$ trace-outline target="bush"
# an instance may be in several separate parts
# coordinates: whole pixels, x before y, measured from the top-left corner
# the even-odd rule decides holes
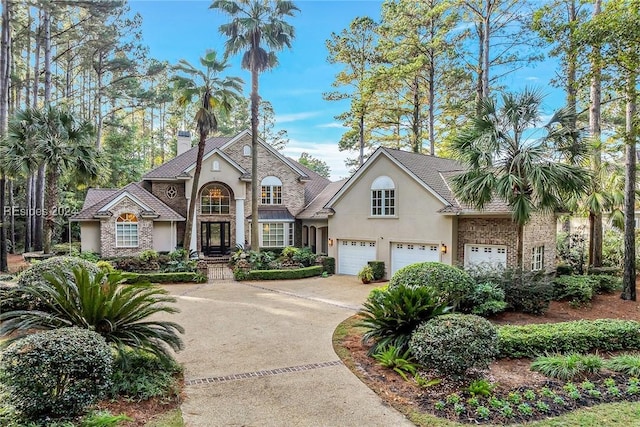
[[[323,272],[323,266],[312,266],[297,269],[275,270],[253,270],[245,272],[240,269],[234,270],[234,278],[237,280],[289,280],[306,278],[321,275]]]
[[[596,355],[582,355],[575,353],[567,355],[556,355],[542,356],[535,359],[531,365],[531,370],[539,372],[548,377],[556,378],[564,381],[571,380],[579,376],[584,377],[588,375],[595,374],[599,372],[603,366],[603,359]]]
[[[299,249],[294,253],[292,257],[293,261],[297,262],[303,266],[303,267],[307,267],[312,266],[316,264],[317,255],[311,251],[311,249],[307,247]],[[283,253],[284,255],[284,250]]]
[[[451,307],[440,301],[433,289],[428,287],[409,287],[401,285],[374,293],[374,288],[359,314],[364,318],[359,324],[367,330],[363,335],[363,342],[373,341],[373,346],[369,349],[369,354],[376,353],[379,348],[394,347],[403,353],[408,347],[408,343],[412,333],[419,324],[432,318],[450,311]]]
[[[52,257],[34,264],[22,272],[18,277],[17,283],[18,287],[11,295],[13,308],[17,310],[44,310],[46,306],[43,302],[28,293],[23,292],[23,288],[28,285],[40,286],[49,284],[45,276],[53,271],[61,271],[67,278],[73,279],[73,268],[82,268],[93,274],[97,274],[100,270],[94,263],[75,257]]]
[[[512,310],[539,315],[544,313],[548,308],[550,303],[553,298],[553,284],[543,271],[525,271],[514,269],[473,269],[468,271],[475,279],[477,283],[488,282],[494,283],[501,287],[504,291],[507,308]]]
[[[474,281],[467,273],[462,270],[455,267],[437,262],[425,262],[410,265],[402,268],[397,271],[390,280],[389,287],[392,288],[402,285],[409,287],[419,287],[426,286],[434,288],[437,295],[442,301],[455,306],[465,297],[473,292],[474,286]]]
[[[68,255],[73,252],[80,252],[81,248],[81,242],[72,242],[71,244],[67,243],[63,243],[57,244],[52,245],[51,252],[57,256]]]
[[[590,267],[587,274],[594,275],[620,276],[622,275],[622,269],[617,267]]]
[[[95,253],[91,251],[75,252],[75,251],[70,254],[72,255],[79,258],[92,263],[95,263],[100,260],[100,255]]]
[[[495,284],[490,282],[476,284],[473,292],[464,299],[461,304],[461,308],[463,312],[475,314],[484,317],[499,313],[505,310],[507,306],[505,299],[505,294],[502,288]]]
[[[591,276],[594,280],[597,280],[597,284],[594,288],[594,291],[599,294],[604,293],[613,293],[622,289],[622,278],[614,276],[605,274],[595,274]]]
[[[178,333],[185,332],[181,326],[173,322],[149,319],[149,317],[174,313],[180,310],[168,304],[175,302],[175,298],[169,296],[167,291],[160,288],[146,285],[133,285],[123,286],[122,278],[117,274],[106,275],[101,272],[93,274],[83,268],[75,268],[73,272],[73,278],[69,279],[63,271],[55,270],[48,278],[48,283],[27,285],[23,289],[26,294],[45,302],[45,311],[14,311],[0,313],[0,336],[17,332],[24,333],[28,331],[57,329],[71,325],[96,331],[121,352],[125,351],[128,347],[148,351],[162,358],[169,357],[165,344],[175,351],[182,349],[183,345]]]
[[[200,273],[194,272],[178,272],[156,273],[139,273],[127,272],[122,274],[122,277],[127,284],[146,283],[191,283],[193,282],[198,283],[206,281],[206,277],[203,277]]]
[[[640,322],[626,320],[608,319],[592,320],[584,320],[545,324],[515,325],[507,325],[498,327],[500,357],[520,358],[525,357],[531,358],[549,353],[586,353],[597,350],[604,351],[612,351],[632,349],[640,349]]]
[[[115,269],[112,264],[108,261],[101,260],[96,263],[96,265],[100,270],[101,271],[107,274],[115,272]]]
[[[128,400],[142,401],[157,397],[170,398],[177,396],[180,390],[179,383],[176,375],[182,372],[182,367],[172,359],[163,360],[149,353],[129,350],[115,360],[113,366],[112,384],[107,394],[110,398],[124,397]]]
[[[578,304],[584,304],[590,302],[595,294],[594,288],[597,287],[598,281],[590,276],[562,276],[554,279],[553,283],[554,287],[554,299],[559,300],[569,300],[573,303]]]
[[[628,375],[632,377],[640,377],[640,355],[636,354],[624,354],[615,356],[605,362],[605,367],[610,370]]]
[[[570,265],[569,265],[565,263],[558,263],[556,266],[556,275],[558,276],[569,275],[573,274],[573,270]]]
[[[149,250],[145,250],[139,255],[139,259],[145,263],[156,262],[158,261],[159,255],[157,251],[150,249]]]
[[[6,396],[9,402],[20,414],[28,419],[39,419],[49,414],[55,417],[72,416],[82,413],[86,407],[94,403],[101,398],[110,385],[111,371],[113,361],[110,348],[102,337],[96,333],[86,329],[74,328],[63,328],[56,330],[33,334],[14,342],[1,355],[0,378],[7,391]]]
[[[495,327],[487,320],[475,315],[455,314],[449,314],[436,317],[420,325],[412,335],[409,346],[416,360],[428,367],[436,370],[445,375],[462,376],[471,369],[486,369],[498,353],[498,336]]]
[[[321,258],[322,262],[323,270],[329,274],[335,274],[335,258],[331,257],[323,257]]]
[[[368,264],[372,269],[373,275],[373,280],[380,280],[384,278],[385,274],[385,266],[384,261],[369,261]]]

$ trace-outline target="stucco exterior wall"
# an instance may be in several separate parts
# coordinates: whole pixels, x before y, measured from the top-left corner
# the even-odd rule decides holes
[[[89,252],[100,253],[101,249],[101,245],[100,222],[96,221],[81,221],[80,224],[81,252]]]
[[[358,178],[333,206],[335,214],[329,217],[329,239],[334,239],[334,245],[328,248],[329,256],[338,257],[337,239],[376,241],[377,260],[383,260],[388,271],[391,267],[391,244],[396,243],[422,243],[439,245],[443,244],[452,249],[445,254],[440,253],[441,262],[451,264],[455,256],[453,245],[453,236],[454,218],[437,213],[445,205],[405,172],[384,156],[380,156],[374,163],[369,165],[363,175]],[[376,178],[383,175],[391,178],[395,185],[396,211],[394,217],[371,217],[371,185]]]
[[[127,197],[125,197],[116,205],[110,209],[113,214],[110,218],[100,220],[100,232],[101,248],[100,252],[102,257],[138,256],[143,250],[153,249],[153,220],[140,217],[141,209],[137,204]],[[138,219],[138,247],[130,248],[122,248],[116,247],[116,236],[115,229],[116,220],[122,213],[132,213],[136,215]]]
[[[176,249],[175,233],[174,228],[171,221],[158,221],[153,223],[153,249],[159,252],[170,252]]]

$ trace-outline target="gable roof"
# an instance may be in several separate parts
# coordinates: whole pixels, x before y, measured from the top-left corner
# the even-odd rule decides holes
[[[345,183],[348,179],[344,179],[336,182],[331,182],[327,185],[324,188],[296,217],[300,219],[327,219],[331,212],[331,210],[324,207],[327,203]]]
[[[462,164],[455,160],[383,147],[379,147],[356,173],[350,177],[341,189],[334,194],[325,204],[325,208],[330,208],[368,168],[379,156],[385,156],[405,172],[443,204],[443,208],[438,212],[443,213],[466,214],[509,214],[511,211],[505,201],[495,198],[481,211],[459,202],[452,189],[451,178],[463,172],[465,168]]]
[[[143,175],[142,180],[190,178],[186,172],[192,168],[197,159],[198,146],[196,146],[152,170]],[[226,136],[213,137],[209,138],[205,141],[205,146],[203,160],[209,158],[213,153],[215,149],[221,155],[223,150],[230,146],[245,136],[251,135],[251,132],[247,129],[232,137]],[[260,138],[258,138],[259,144],[268,151],[286,164],[293,170],[300,175],[300,179],[305,180],[309,178],[308,174],[302,169],[300,164],[284,156]],[[246,179],[250,178],[250,171],[246,171],[242,173],[242,179]]]
[[[157,221],[185,221],[183,217],[155,196],[146,190],[137,183],[131,183],[119,190],[113,189],[91,189],[89,190],[82,210],[71,217],[71,220],[78,221],[95,220],[96,216],[106,214],[111,207],[122,199],[128,197],[145,210],[144,214],[147,215]]]

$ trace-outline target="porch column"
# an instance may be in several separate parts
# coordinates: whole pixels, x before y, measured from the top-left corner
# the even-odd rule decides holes
[[[235,198],[236,206],[235,231],[236,245],[245,248],[245,231],[244,210],[244,206],[245,198]]]

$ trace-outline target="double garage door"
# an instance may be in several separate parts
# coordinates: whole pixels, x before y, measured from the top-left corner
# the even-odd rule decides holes
[[[376,243],[372,241],[348,240],[338,240],[338,274],[356,275],[367,262],[377,259]],[[419,262],[432,261],[436,262],[440,260],[438,245],[407,243],[392,243],[391,248],[391,269],[387,264],[388,277],[404,266]]]

